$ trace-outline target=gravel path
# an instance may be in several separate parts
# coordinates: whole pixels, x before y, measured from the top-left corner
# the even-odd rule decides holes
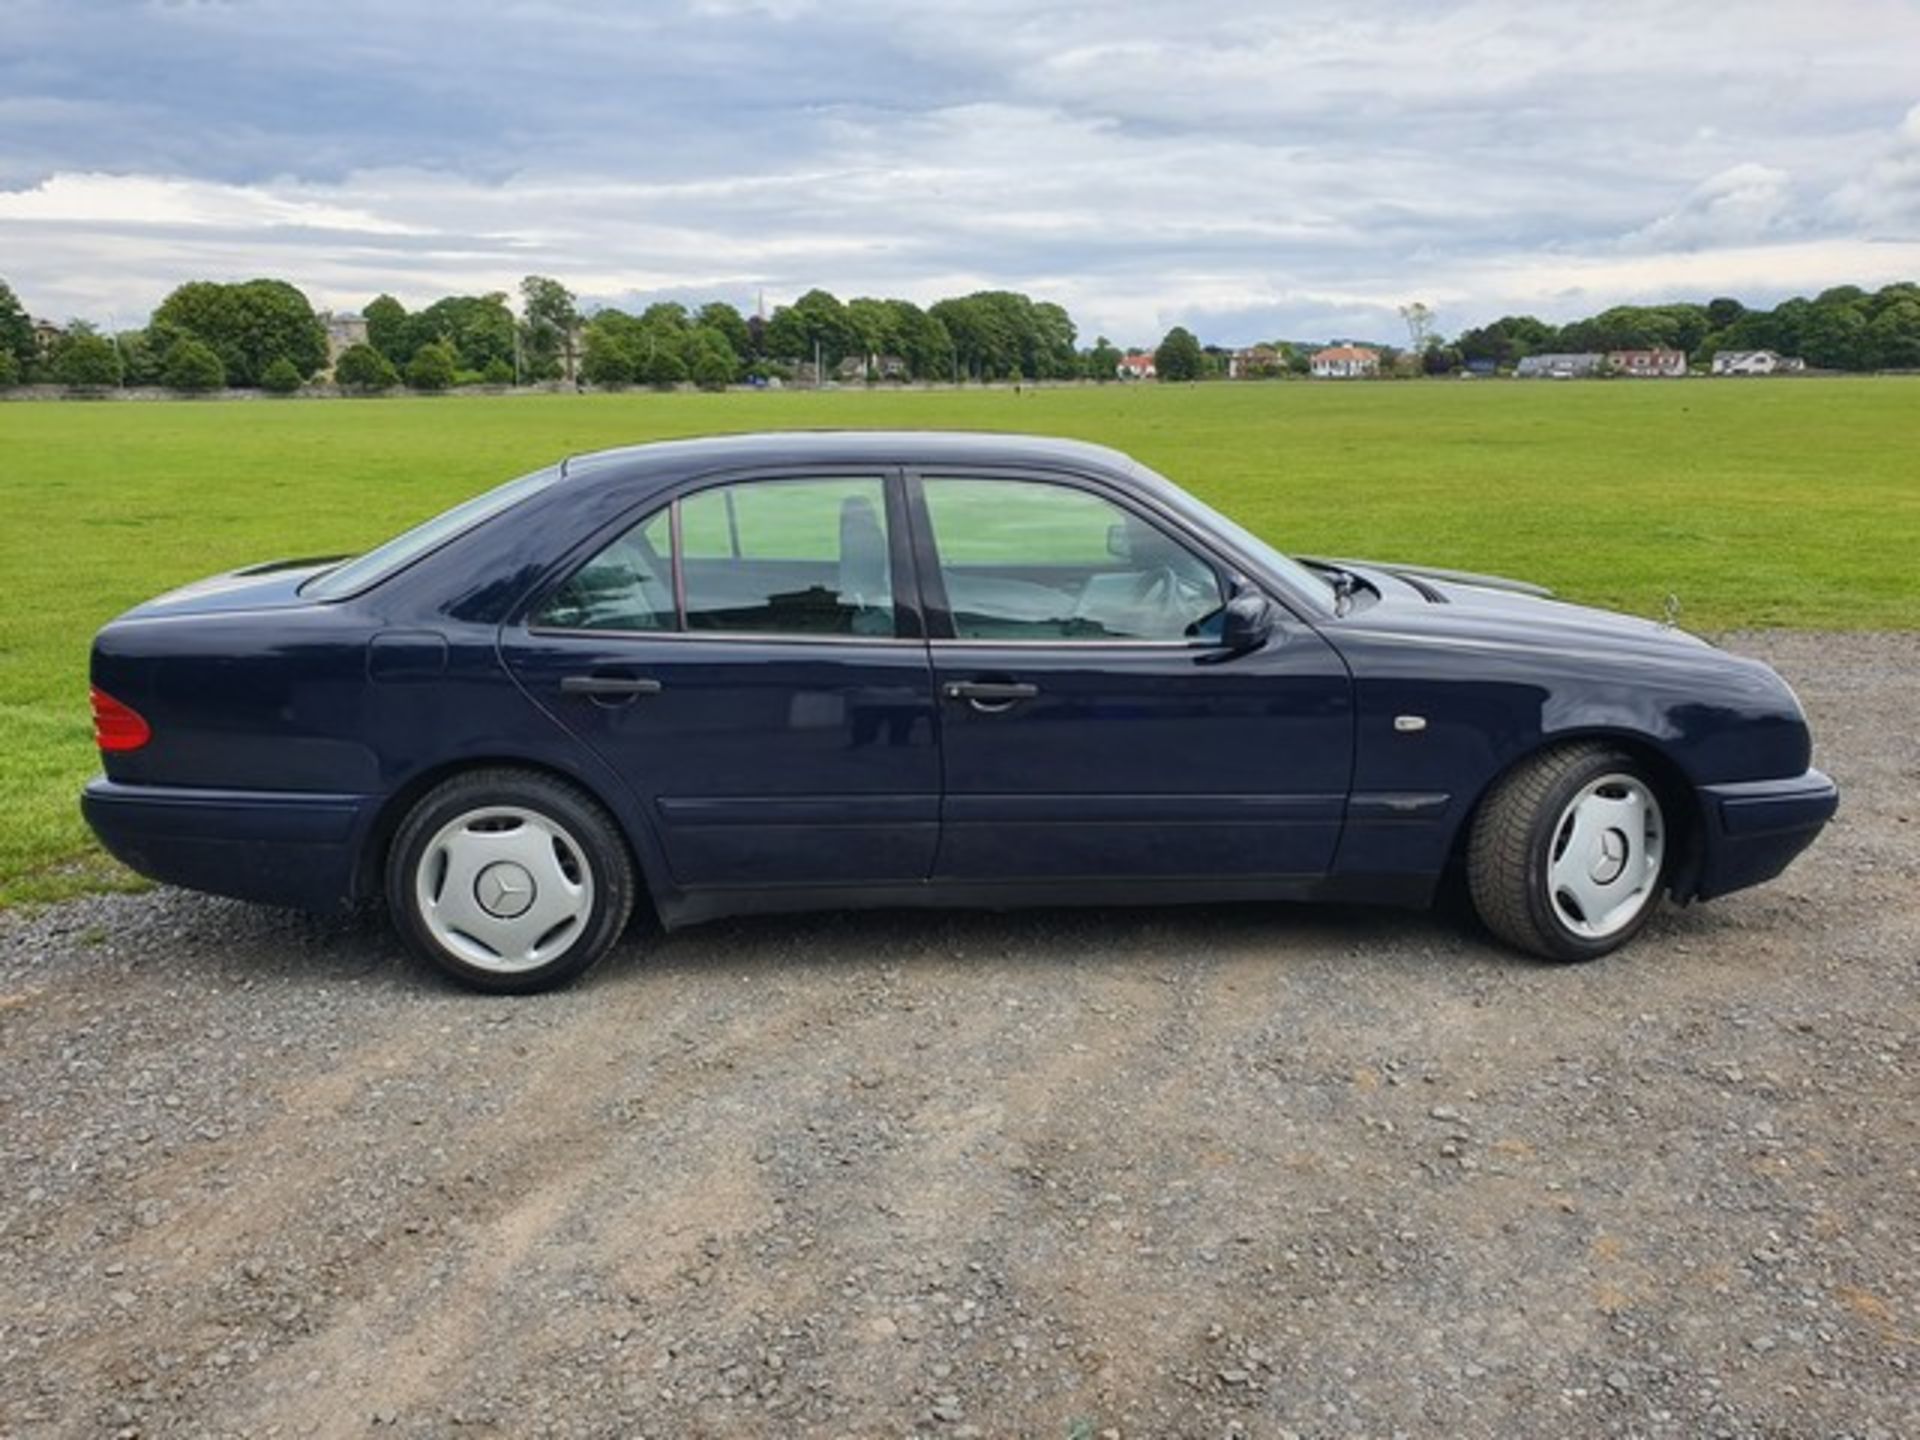
[[[0,1437],[121,1435],[1038,1436],[1920,1436],[1920,637],[1735,636],[1796,683],[1845,796],[1841,818],[1800,866],[1767,888],[1662,917],[1632,952],[1594,966],[1554,969],[1511,956],[1447,917],[1293,908],[822,917],[722,923],[624,950],[567,994],[507,1001],[456,993],[407,960],[374,921],[311,919],[174,893],[107,897],[0,920]]]

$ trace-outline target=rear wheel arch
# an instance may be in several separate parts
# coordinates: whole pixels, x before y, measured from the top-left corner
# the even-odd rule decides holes
[[[580,790],[607,814],[624,843],[637,885],[636,904],[657,917],[656,887],[658,879],[643,846],[637,843],[619,807],[609,803],[601,787],[575,771],[546,762],[511,754],[490,754],[465,757],[427,768],[410,777],[382,801],[360,844],[355,871],[355,899],[371,899],[382,896],[388,856],[401,826],[417,804],[440,785],[460,774],[493,770],[513,770],[543,776]]]
[[[616,817],[588,790],[548,769],[498,766],[457,770],[413,805],[388,848],[385,875],[389,915],[405,944],[423,959],[465,987],[499,994],[525,994],[567,983],[582,974],[620,943],[642,887],[628,842]]]

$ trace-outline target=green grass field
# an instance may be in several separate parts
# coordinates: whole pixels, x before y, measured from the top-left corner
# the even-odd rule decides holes
[[[1774,382],[1310,384],[982,392],[567,396],[347,402],[0,404],[0,881],[0,902],[49,897],[113,880],[79,823],[74,794],[95,767],[86,704],[87,641],[96,626],[145,596],[209,573],[273,557],[360,549],[468,494],[569,452],[658,437],[777,427],[870,426],[995,428],[1079,436],[1127,449],[1285,549],[1399,559],[1507,573],[1548,583],[1570,598],[1653,615],[1676,592],[1688,627],[1708,631],[1739,626],[1920,628],[1920,380]]]

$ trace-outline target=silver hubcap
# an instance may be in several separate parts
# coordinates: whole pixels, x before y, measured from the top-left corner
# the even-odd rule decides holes
[[[583,849],[567,829],[549,817],[518,806],[493,806],[467,812],[441,828],[426,847],[415,874],[416,904],[430,932],[445,949],[467,963],[492,971],[519,972],[548,963],[565,953],[581,936],[594,903],[594,880]]]
[[[1547,875],[1548,897],[1560,921],[1575,934],[1592,940],[1614,935],[1631,924],[1655,898],[1664,856],[1664,824],[1658,800],[1647,785],[1633,776],[1613,773],[1589,783],[1568,803],[1555,827]]]

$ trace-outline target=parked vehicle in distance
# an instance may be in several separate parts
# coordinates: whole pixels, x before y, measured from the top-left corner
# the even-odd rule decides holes
[[[721,914],[833,907],[1341,899],[1424,905],[1456,869],[1493,934],[1539,957],[1580,961],[1616,950],[1644,926],[1662,894],[1704,900],[1773,877],[1816,836],[1837,805],[1792,691],[1767,667],[1655,622],[1560,603],[1520,582],[1403,565],[1288,558],[1121,453],[1082,443],[995,434],[819,432],[682,440],[578,456],[482,495],[353,560],[278,562],[208,580],[143,604],[100,630],[92,651],[93,700],[105,774],[85,788],[84,813],[108,849],[135,870],[173,885],[314,909],[382,894],[407,941],[452,976],[485,990],[528,991],[576,976],[614,944],[639,905],[670,928]]]

